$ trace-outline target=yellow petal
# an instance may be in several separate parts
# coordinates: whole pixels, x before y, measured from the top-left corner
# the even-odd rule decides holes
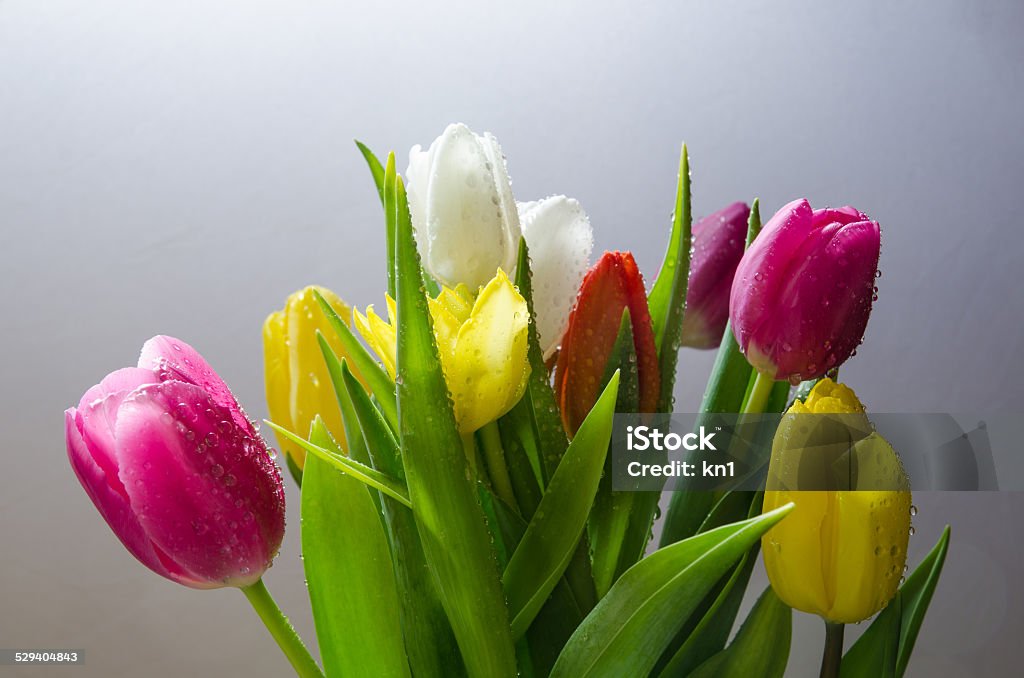
[[[481,291],[475,302],[469,318],[459,330],[455,348],[455,358],[450,375],[449,386],[454,402],[456,418],[461,432],[469,433],[494,420],[509,410],[523,394],[529,374],[527,355],[528,310],[526,302],[511,283],[505,273],[500,271]]]
[[[855,623],[876,614],[895,594],[905,561],[909,535],[911,495],[906,475],[895,451],[881,436],[871,430],[862,405],[851,389],[826,379],[814,388],[804,404],[795,403],[780,423],[773,444],[763,511],[769,511],[791,501],[796,505],[793,511],[765,535],[762,542],[766,570],[774,591],[790,606],[834,622]],[[840,469],[858,469],[847,485],[854,491],[801,491],[799,483],[802,476],[818,487],[833,458]]]
[[[438,300],[428,298],[428,306],[432,316],[434,333],[444,374],[449,382],[451,372],[455,357],[455,349],[459,331],[463,323],[454,315],[448,309],[443,303]]]
[[[276,423],[288,429],[293,430],[289,401],[290,389],[288,366],[288,352],[285,314],[281,311],[275,311],[268,316],[263,325],[263,336],[265,393],[270,419]],[[283,454],[290,456],[301,467],[304,456],[303,450],[282,436],[277,435],[278,444]]]
[[[437,298],[436,302],[445,308],[457,321],[460,325],[468,320],[472,311],[473,305],[473,299],[467,300],[465,297],[449,288],[443,287]]]
[[[290,382],[289,403],[291,415],[292,430],[300,435],[308,435],[310,425],[318,413],[344,450],[344,430],[337,400],[316,335],[318,330],[325,336],[339,357],[345,357],[334,331],[312,294],[313,287],[307,287],[289,297],[285,310]],[[335,294],[323,288],[315,288],[343,319],[349,316],[349,309]]]
[[[372,305],[367,307],[367,314],[363,315],[356,309],[353,314],[354,323],[358,332],[371,350],[378,358],[393,379],[395,378],[395,362],[394,330],[380,319],[375,313]],[[382,332],[384,337],[377,333]]]
[[[396,372],[395,364],[396,348],[396,333],[394,327],[378,316],[371,305],[367,309],[366,317],[370,330],[376,341],[375,351],[389,373],[394,379]]]

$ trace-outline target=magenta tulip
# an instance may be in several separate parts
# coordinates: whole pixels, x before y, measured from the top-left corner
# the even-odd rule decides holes
[[[693,248],[681,340],[682,345],[700,349],[715,348],[719,345],[729,317],[729,297],[735,271],[743,255],[750,209],[745,203],[736,202],[696,222],[693,227]]]
[[[138,367],[116,370],[84,394],[78,406],[65,412],[67,450],[74,472],[103,517],[127,549],[147,567],[167,578],[193,588],[246,587],[256,583],[275,557],[282,540],[284,528],[284,493],[280,474],[264,442],[237,403],[226,384],[191,346],[172,337],[156,336],[144,345]]]
[[[730,315],[734,335],[752,367],[767,375],[795,382],[817,378],[844,362],[861,343],[872,306],[880,245],[880,225],[852,207],[813,210],[805,198],[788,203],[767,222],[740,262],[731,288]]]

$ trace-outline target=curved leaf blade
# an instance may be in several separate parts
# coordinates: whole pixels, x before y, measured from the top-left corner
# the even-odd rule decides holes
[[[769,513],[703,533],[655,552],[626,571],[575,632],[560,656],[551,675],[557,678],[638,675],[646,675],[656,664],[662,653],[689,616],[721,577],[768,530],[792,509],[792,503]]]
[[[611,434],[619,380],[616,372],[590,412],[562,458],[535,513],[511,558],[502,578],[508,603],[513,637],[518,638],[524,633],[560,579],[576,550],[587,521],[603,470]]]
[[[366,487],[352,477],[344,475],[318,457],[310,455],[306,462],[301,500],[303,521],[301,536],[305,572],[322,659],[327,675],[370,675],[405,677],[411,675],[406,661],[402,630],[399,621],[399,606],[389,548],[377,510]],[[341,454],[318,416],[312,427],[311,439],[317,447],[331,449],[333,454]]]
[[[703,663],[691,674],[690,678],[716,678],[720,676],[757,676],[761,678],[782,678],[786,668],[790,651],[792,628],[792,610],[777,597],[770,586],[765,589],[730,645]]]
[[[437,351],[403,181],[396,177],[395,203],[388,208],[396,211],[397,353],[398,420],[403,460],[415,518],[423,549],[470,676],[514,678],[517,673],[515,652],[493,543],[456,425]]]
[[[892,637],[898,628],[898,644],[896,649],[895,676],[902,676],[906,670],[917,636],[938,582],[948,550],[951,527],[946,526],[938,542],[900,588],[896,598],[883,610],[864,633],[845,654],[841,666],[841,675],[845,678],[856,678],[881,675],[891,653],[889,646]]]

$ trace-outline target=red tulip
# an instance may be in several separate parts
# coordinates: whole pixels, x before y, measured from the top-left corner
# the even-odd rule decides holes
[[[633,340],[637,361],[641,413],[656,411],[659,396],[660,376],[655,342],[643,279],[632,255],[628,252],[606,252],[584,277],[576,303],[569,317],[569,326],[564,336],[556,367],[555,388],[565,428],[571,435],[576,432],[600,394],[601,381],[616,341],[624,308],[629,308],[633,331]]]
[[[180,340],[158,335],[144,345],[138,367],[116,370],[84,394],[78,406],[65,412],[67,450],[74,472],[97,508],[124,546],[142,563],[164,577],[193,588],[244,587],[255,583],[270,565],[281,544],[284,528],[284,494],[280,474],[264,443],[221,378],[195,350]]]
[[[729,317],[729,297],[735,271],[743,255],[750,209],[745,203],[736,202],[696,222],[693,226],[693,246],[681,341],[682,345],[700,349],[718,348]]]
[[[732,329],[751,366],[764,373],[793,382],[818,378],[847,359],[861,342],[872,306],[880,245],[880,225],[852,207],[813,210],[804,198],[785,205],[768,222],[743,257],[737,269],[731,290],[730,313]]]

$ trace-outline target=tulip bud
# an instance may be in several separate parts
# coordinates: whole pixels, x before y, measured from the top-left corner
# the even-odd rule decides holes
[[[763,507],[765,513],[793,501],[795,509],[761,539],[767,575],[775,592],[788,606],[823,617],[829,623],[859,623],[882,609],[896,593],[906,560],[911,516],[911,496],[908,479],[897,454],[887,442],[873,430],[854,391],[827,378],[817,384],[803,403],[798,401],[786,412],[774,438]],[[842,490],[801,489],[818,488],[827,483]]]
[[[847,360],[862,340],[871,309],[880,247],[880,226],[852,207],[812,210],[807,200],[799,199],[783,207],[769,221],[741,259],[732,286],[730,300],[731,327],[750,364],[759,371],[794,383],[817,378]]]
[[[554,385],[565,428],[570,435],[574,435],[599,396],[607,363],[614,349],[624,308],[629,308],[638,373],[640,412],[656,411],[660,387],[660,377],[655,340],[642,276],[630,252],[606,252],[584,278],[576,304],[572,311],[556,366]]]
[[[593,244],[592,230],[587,215],[576,200],[562,196],[553,196],[540,201],[518,204],[523,235],[529,248],[530,264],[538,338],[546,360],[558,347],[568,325],[568,317],[588,266]]]
[[[682,345],[700,349],[715,348],[719,345],[729,317],[729,297],[735,271],[743,254],[750,210],[745,203],[737,202],[696,222],[693,226],[693,244],[681,341]]]
[[[444,287],[436,299],[428,299],[441,366],[452,400],[455,418],[461,434],[470,434],[508,412],[519,400],[525,391],[530,372],[527,351],[529,313],[527,303],[501,269],[475,296],[463,285],[453,289]],[[394,300],[387,298],[389,321],[380,318],[370,306],[365,315],[355,311],[355,327],[394,378],[395,371],[396,333]]]
[[[350,308],[327,288],[309,286],[289,296],[283,310],[270,314],[263,325],[266,399],[271,420],[287,429],[306,434],[318,413],[344,450],[343,424],[333,385],[316,336],[318,329],[340,358],[347,355],[313,294],[315,288],[343,320],[350,318]],[[280,435],[278,439],[282,452],[301,470],[304,466],[305,450]]]
[[[593,243],[590,221],[578,202],[564,196],[552,196],[536,202],[514,203],[506,165],[497,141],[490,133],[479,137],[463,124],[453,124],[425,151],[413,146],[406,175],[409,207],[423,266],[432,276],[454,290],[460,284],[474,291],[486,284],[498,268],[514,276],[521,232],[529,247],[533,285],[533,302],[539,341],[545,358],[551,357],[561,341],[579,285],[588,266]]]
[[[116,370],[84,394],[78,406],[65,411],[66,440],[69,459],[78,479],[107,523],[125,546],[142,563],[164,577],[193,588],[246,587],[256,582],[270,565],[281,544],[284,528],[284,494],[280,474],[264,443],[224,382],[194,349],[178,339],[158,335],[144,345],[138,367]]]
[[[462,283],[475,290],[487,283],[498,268],[508,271],[514,270],[520,235],[519,220],[503,155],[496,139],[490,133],[479,137],[463,124],[452,124],[423,152],[418,144],[410,150],[410,163],[407,170],[409,207],[418,246],[425,268],[438,280],[451,287]]]

